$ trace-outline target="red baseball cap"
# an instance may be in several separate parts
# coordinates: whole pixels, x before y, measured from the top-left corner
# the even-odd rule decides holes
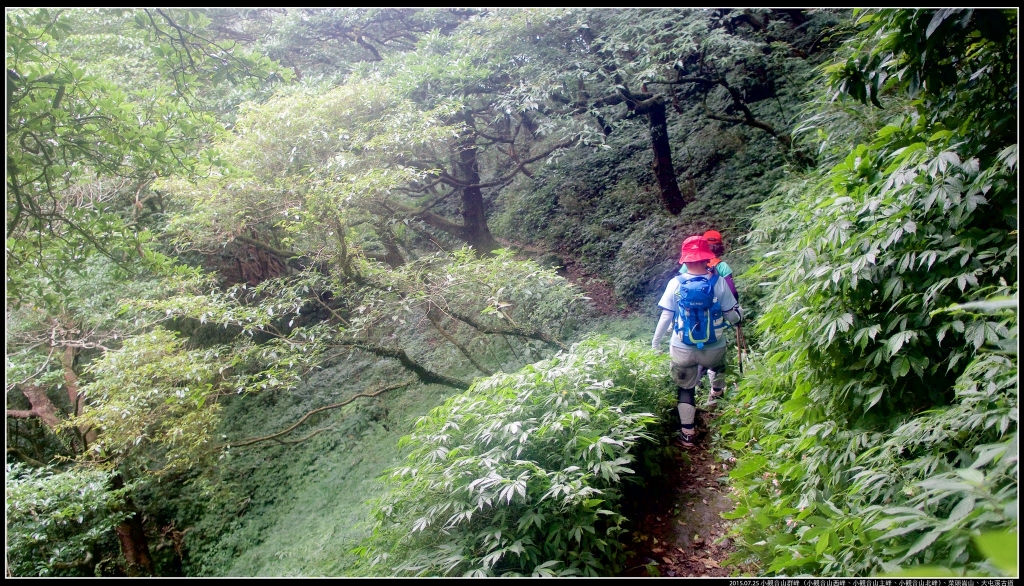
[[[712,259],[715,256],[711,250],[707,239],[703,236],[691,236],[684,240],[681,249],[680,263],[695,262]]]
[[[718,231],[710,230],[704,233],[703,237],[708,240],[709,243],[713,244],[717,244],[722,243],[722,236]]]

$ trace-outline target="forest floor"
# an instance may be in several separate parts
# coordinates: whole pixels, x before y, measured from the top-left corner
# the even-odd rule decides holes
[[[709,426],[713,424],[714,412],[699,410],[697,422],[698,440],[694,448],[673,447],[673,461],[666,486],[650,491],[643,510],[638,511],[629,536],[628,559],[622,577],[727,577],[735,574],[750,575],[746,568],[727,566],[725,560],[736,550],[727,535],[729,521],[722,518],[722,514],[733,509],[728,480],[729,463],[717,461],[712,451]],[[618,301],[611,287],[602,279],[585,271],[568,257],[559,273],[585,291],[598,312],[610,316],[628,317],[637,313]]]

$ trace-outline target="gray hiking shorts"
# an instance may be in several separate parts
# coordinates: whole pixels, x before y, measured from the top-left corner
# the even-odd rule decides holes
[[[712,349],[680,348],[673,345],[670,349],[671,365],[671,377],[675,384],[681,388],[688,389],[694,388],[698,381],[698,366],[702,366],[714,372],[712,379],[712,388],[720,390],[725,388],[725,357],[727,346]]]

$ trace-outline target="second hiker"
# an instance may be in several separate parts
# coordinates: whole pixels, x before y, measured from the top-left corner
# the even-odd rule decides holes
[[[678,410],[681,424],[680,443],[685,447],[693,447],[695,438],[694,423],[696,413],[695,390],[698,379],[698,365],[715,372],[712,381],[713,392],[722,393],[725,383],[726,340],[724,335],[725,321],[735,325],[743,319],[734,295],[724,280],[716,274],[708,274],[708,263],[714,257],[707,239],[702,236],[691,236],[683,242],[679,262],[684,264],[686,269],[669,282],[658,304],[662,311],[651,346],[660,351],[661,340],[671,326],[672,332],[670,339],[671,376],[678,389]]]
[[[714,256],[708,263],[708,271],[710,275],[716,273],[725,281],[736,300],[739,304],[739,296],[734,281],[732,268],[721,258],[724,254],[725,250],[724,240],[720,232],[715,230],[707,230],[703,236],[708,241],[710,249]],[[719,388],[712,385],[706,404],[709,409],[716,406],[718,400],[724,392],[724,387]],[[699,366],[697,387],[702,386],[705,368]],[[708,377],[712,382],[715,378],[715,372],[707,369]],[[685,264],[680,270],[681,273],[686,272]]]

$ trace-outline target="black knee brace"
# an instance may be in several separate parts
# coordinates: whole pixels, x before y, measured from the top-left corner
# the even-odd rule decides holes
[[[680,417],[680,421],[682,429],[689,433],[694,429],[694,421],[696,412],[695,401],[695,389],[691,388],[687,389],[679,388],[677,409]]]
[[[678,388],[678,403],[685,403],[691,405],[695,405],[695,389],[693,388],[686,389],[682,388]]]

